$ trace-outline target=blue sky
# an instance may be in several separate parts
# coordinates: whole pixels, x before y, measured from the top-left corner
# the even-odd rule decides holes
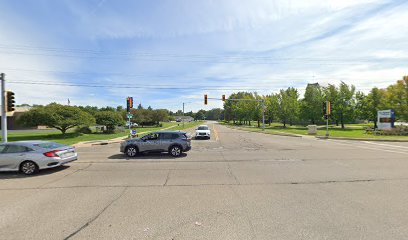
[[[133,96],[136,103],[157,108],[181,109],[182,102],[186,102],[186,110],[208,109],[222,106],[221,101],[211,101],[208,106],[203,105],[203,93],[219,99],[224,94],[245,89],[267,94],[277,91],[281,88],[296,87],[302,92],[307,83],[318,82],[325,85],[342,81],[355,85],[357,89],[366,92],[372,87],[385,87],[408,74],[408,1],[366,0],[355,1],[313,0],[279,0],[204,0],[200,1],[182,0],[131,1],[123,0],[34,0],[0,0],[2,15],[0,19],[0,71],[7,73],[7,87],[16,93],[17,103],[43,104],[51,102],[66,103],[69,97],[72,104],[81,105],[113,106],[124,105],[126,96]]]

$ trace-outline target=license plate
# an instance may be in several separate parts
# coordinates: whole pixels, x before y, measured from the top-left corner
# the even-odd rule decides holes
[[[64,153],[62,157],[69,157],[74,156],[74,152],[66,152],[68,153]]]

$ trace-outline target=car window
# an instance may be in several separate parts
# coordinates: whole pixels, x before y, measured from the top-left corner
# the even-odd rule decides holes
[[[208,127],[206,126],[202,126],[198,127],[198,130],[208,130]]]
[[[149,140],[157,140],[159,138],[159,134],[157,133],[151,133],[153,134],[149,134],[146,139]]]
[[[8,145],[6,149],[5,148],[4,153],[18,153],[30,151],[31,149],[24,146],[16,145]]]
[[[172,134],[172,137],[170,138],[175,139],[179,138],[179,135],[177,134]]]
[[[62,147],[66,146],[65,145],[57,143],[51,142],[47,142],[45,143],[35,144],[34,146],[46,149],[54,149]]]
[[[166,139],[164,140],[168,139],[172,139],[172,134],[170,133],[162,133],[161,135],[161,139]]]

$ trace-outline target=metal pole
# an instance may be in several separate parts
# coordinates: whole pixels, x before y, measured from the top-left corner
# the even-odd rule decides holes
[[[326,137],[329,137],[328,122],[330,121],[328,121],[328,117],[327,116],[326,123]]]
[[[3,143],[7,143],[7,119],[6,110],[5,87],[5,74],[3,73],[0,74],[1,86],[1,123],[2,135],[2,139]]]
[[[183,120],[182,118],[183,130],[184,128],[184,123],[185,119],[184,118],[185,115],[184,110],[185,104],[183,101]]]
[[[329,135],[329,126],[328,128],[329,122],[329,111],[328,113],[329,109],[328,111],[329,105],[327,100],[326,103],[326,136],[328,139]]]
[[[130,138],[132,138],[131,127],[131,123],[130,112],[128,112],[128,123],[129,127],[128,125],[129,129],[129,134]]]

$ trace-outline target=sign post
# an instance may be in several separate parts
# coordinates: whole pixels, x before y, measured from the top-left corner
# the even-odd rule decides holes
[[[325,108],[326,112],[325,110],[326,126],[326,136],[328,139],[329,135],[329,118],[331,114],[331,105],[330,101],[326,101]]]

